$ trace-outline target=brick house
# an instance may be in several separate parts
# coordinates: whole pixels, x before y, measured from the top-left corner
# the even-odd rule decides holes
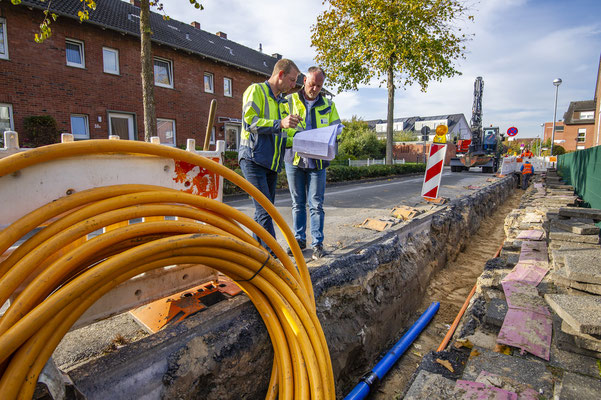
[[[53,35],[41,45],[33,42],[48,3],[35,0],[23,0],[20,6],[12,5],[10,1],[0,0],[0,131],[9,130],[23,131],[23,122],[26,117],[36,115],[50,115],[55,118],[61,131],[73,133],[76,139],[96,139],[118,134],[122,139],[144,140],[139,29],[139,7],[120,0],[97,1],[97,9],[90,12],[90,20],[80,24],[76,13],[81,9],[81,0],[52,0],[51,10],[60,16],[52,25]],[[212,34],[202,30],[196,21],[189,25],[173,20],[165,20],[156,12],[151,17],[157,125],[161,142],[170,145],[184,145],[187,138],[193,138],[201,145],[204,141],[210,102],[215,98],[218,104],[211,142],[225,140],[227,149],[236,150],[239,142],[241,123],[242,93],[251,83],[265,81],[270,75],[280,55],[271,56],[228,40],[225,33]]]
[[[561,145],[567,151],[573,151],[586,149],[594,146],[595,110],[595,100],[588,100],[586,101],[578,101],[570,102],[568,109],[564,115],[564,121],[556,122],[556,126],[554,140],[555,145]],[[544,140],[551,139],[553,128],[553,122],[546,122],[544,129]]]

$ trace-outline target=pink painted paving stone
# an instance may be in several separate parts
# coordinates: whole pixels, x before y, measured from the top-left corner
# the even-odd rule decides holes
[[[456,384],[456,390],[457,394],[461,395],[460,399],[479,400],[517,400],[518,398],[516,393],[512,392],[482,383],[462,380],[458,380]]]
[[[519,235],[518,234],[517,239],[528,240],[533,240],[537,241],[542,240],[542,239],[544,235],[544,231],[536,229],[533,229],[529,230],[525,230],[521,231]]]

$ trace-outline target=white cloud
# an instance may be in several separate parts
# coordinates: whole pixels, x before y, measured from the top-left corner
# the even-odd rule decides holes
[[[474,23],[461,21],[457,25],[475,35],[467,44],[466,60],[457,60],[457,67],[463,75],[431,83],[424,94],[418,87],[398,88],[395,94],[395,117],[463,113],[470,121],[473,98],[473,86],[476,76],[482,76],[485,82],[483,101],[484,125],[498,125],[502,131],[515,124],[524,138],[540,134],[540,123],[552,120],[555,89],[551,81],[560,76],[564,82],[560,87],[557,114],[560,120],[571,101],[592,99],[598,71],[601,42],[601,24],[597,18],[601,13],[601,2],[597,0],[482,0],[472,5]],[[324,8],[321,0],[301,0],[277,1],[238,0],[204,1],[204,11],[194,10],[186,0],[164,0],[165,10],[171,17],[187,23],[193,20],[200,21],[202,29],[213,33],[224,30],[229,39],[256,49],[261,42],[265,53],[279,53],[296,61],[303,70],[314,63],[315,52],[310,46],[310,28]],[[358,91],[338,94],[335,99],[341,117],[346,118],[356,115],[366,119],[386,118],[387,92],[385,85],[380,88],[377,80],[372,80],[368,85],[361,85]]]

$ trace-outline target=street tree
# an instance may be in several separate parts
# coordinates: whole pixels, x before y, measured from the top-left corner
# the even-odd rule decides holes
[[[431,80],[441,81],[443,77],[451,77],[461,73],[455,68],[454,61],[465,56],[465,42],[468,38],[456,24],[463,19],[473,20],[472,16],[467,15],[468,9],[460,0],[323,0],[329,4],[329,8],[317,18],[316,24],[312,26],[311,42],[317,53],[316,59],[328,74],[329,83],[340,90],[357,90],[360,84],[369,84],[374,80],[387,86],[388,98],[386,152],[386,162],[392,165],[394,96],[397,85],[404,87],[417,83],[425,92]]]
[[[140,0],[140,31],[141,53],[141,69],[142,91],[144,114],[144,135],[145,141],[149,142],[152,136],[157,136],[157,125],[154,95],[154,73],[152,52],[151,45],[151,38],[152,32],[150,20],[150,7],[155,7],[158,11],[163,11],[164,7],[160,0]],[[51,36],[52,32],[51,24],[58,19],[58,15],[52,12],[52,3],[48,0],[48,6],[44,12],[44,18],[40,25],[40,31],[36,33],[34,38],[37,43],[41,43]],[[81,22],[89,20],[91,11],[93,13],[96,8],[96,0],[80,0],[82,9],[78,11],[78,16]],[[202,4],[197,0],[189,0],[190,4],[197,9],[203,9]],[[21,0],[10,0],[15,5],[21,4]],[[169,19],[168,15],[164,14],[163,19]],[[47,0],[40,0],[44,2]]]

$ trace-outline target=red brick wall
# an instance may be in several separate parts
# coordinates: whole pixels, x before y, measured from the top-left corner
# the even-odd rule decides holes
[[[409,144],[395,143],[393,149],[393,157],[396,159],[405,159],[406,162],[424,162],[424,148],[423,144]],[[456,146],[452,143],[448,143],[447,152],[445,158],[445,165],[450,165],[450,159],[455,157],[456,151]],[[426,144],[426,153],[429,152],[430,144]]]
[[[556,142],[555,145],[561,145],[567,151],[576,151],[578,146],[583,145],[587,148],[594,147],[594,136],[595,128],[594,124],[564,125],[563,122],[556,122],[556,130],[554,138]],[[552,122],[547,122],[545,125],[545,135],[544,140],[551,139],[552,135],[553,126]],[[578,134],[578,129],[586,129],[586,136],[584,142],[577,142]],[[564,132],[558,132],[557,130],[557,126],[564,126]],[[564,140],[564,143],[557,143],[558,140]]]
[[[41,12],[3,2],[0,5],[0,15],[6,19],[9,56],[9,60],[0,60],[0,103],[12,103],[15,131],[22,132],[24,118],[33,115],[52,115],[57,121],[60,130],[70,132],[70,114],[88,114],[90,138],[108,138],[107,111],[135,114],[135,129],[139,140],[143,140],[143,114],[139,39],[62,17],[52,24],[53,36],[42,44],[35,43],[33,39],[43,18]],[[207,123],[210,101],[215,98],[218,102],[215,123],[217,139],[223,139],[222,124],[216,122],[218,116],[241,119],[242,94],[251,83],[264,81],[266,77],[222,64],[164,46],[153,44],[153,56],[171,60],[173,64],[174,89],[155,86],[156,114],[158,118],[174,119],[176,123],[176,139],[178,145],[184,145],[187,138],[194,138],[202,146]],[[65,38],[77,39],[85,43],[85,69],[66,66]],[[103,72],[102,46],[119,50],[119,75],[111,75]],[[204,72],[214,73],[214,94],[204,92]],[[233,97],[224,97],[223,92],[223,77],[233,78]]]

